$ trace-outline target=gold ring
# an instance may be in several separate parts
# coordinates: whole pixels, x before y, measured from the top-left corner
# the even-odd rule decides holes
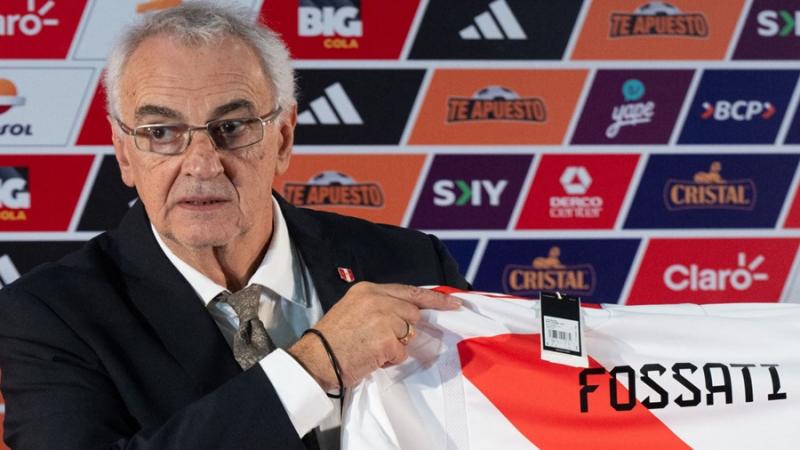
[[[404,345],[407,345],[411,339],[415,336],[416,333],[414,325],[411,323],[406,321],[406,323],[407,327],[406,332],[403,336],[399,337],[398,338],[399,342]]]

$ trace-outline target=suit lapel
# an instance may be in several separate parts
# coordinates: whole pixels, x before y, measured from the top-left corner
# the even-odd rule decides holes
[[[114,234],[115,241],[119,244],[121,268],[126,277],[128,292],[132,301],[152,327],[168,351],[195,383],[202,393],[209,392],[241,371],[217,326],[196,293],[163,253],[154,237],[143,207],[139,201],[128,213]]]
[[[352,284],[342,279],[336,269],[341,268],[351,269],[355,276],[355,281],[361,280],[360,271],[353,255],[344,246],[337,246],[335,240],[330,234],[331,230],[325,230],[317,218],[309,211],[294,207],[275,194],[286,222],[292,241],[299,251],[304,262],[310,273],[324,311],[326,312],[345,294]]]

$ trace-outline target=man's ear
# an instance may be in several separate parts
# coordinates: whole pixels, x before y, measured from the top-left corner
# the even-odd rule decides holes
[[[128,148],[125,144],[125,136],[120,129],[119,131],[118,124],[110,116],[106,116],[111,128],[112,140],[116,158],[119,166],[123,183],[129,187],[134,188],[135,184],[132,167],[128,155]]]
[[[276,125],[279,127],[280,139],[278,143],[278,147],[276,169],[276,176],[283,174],[288,169],[293,147],[293,142],[294,132],[297,120],[297,106],[296,103],[281,114],[281,117]]]

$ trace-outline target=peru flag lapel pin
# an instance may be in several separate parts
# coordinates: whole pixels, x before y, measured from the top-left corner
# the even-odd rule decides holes
[[[337,267],[337,270],[340,278],[344,281],[348,283],[352,283],[355,279],[352,269],[344,267]]]

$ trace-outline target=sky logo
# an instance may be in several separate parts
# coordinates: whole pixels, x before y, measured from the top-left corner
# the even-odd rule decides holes
[[[774,59],[788,59],[795,60],[800,54],[800,9],[796,0],[755,0],[743,27],[739,41],[732,59],[751,60]]]

